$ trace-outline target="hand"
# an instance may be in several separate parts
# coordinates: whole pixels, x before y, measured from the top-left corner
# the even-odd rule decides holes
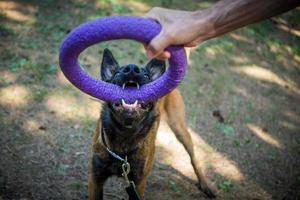
[[[161,24],[162,28],[161,32],[147,45],[145,45],[146,52],[148,57],[150,58],[169,59],[171,56],[170,52],[163,50],[167,47],[171,45],[183,45],[186,47],[192,47],[196,46],[207,38],[207,34],[211,32],[213,26],[209,24],[207,18],[208,14],[202,18],[201,17],[204,13],[204,11],[198,11],[194,12],[174,10],[156,7],[145,14],[144,17],[153,19],[157,21]]]
[[[170,58],[171,54],[163,49],[171,45],[183,45],[187,47],[193,47],[208,39],[216,37],[252,23],[271,17],[299,6],[299,0],[274,0],[270,1],[254,0],[223,0],[217,2],[209,8],[193,12],[167,9],[157,7],[150,10],[144,17],[153,19],[157,21],[161,24],[162,28],[161,32],[146,46],[147,55],[151,58],[159,58],[163,59]]]

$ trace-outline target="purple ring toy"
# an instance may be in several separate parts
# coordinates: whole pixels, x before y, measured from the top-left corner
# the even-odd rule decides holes
[[[161,77],[154,81],[143,86],[139,89],[133,89],[127,88],[123,89],[119,86],[95,79],[86,73],[80,66],[77,60],[80,53],[88,47],[94,44],[105,41],[119,39],[130,39],[145,43],[151,41],[161,30],[160,24],[152,20],[140,17],[122,16],[113,16],[94,20],[83,24],[71,31],[64,40],[60,49],[59,61],[61,69],[70,82],[82,91],[94,97],[105,101],[118,103],[122,99],[129,103],[133,103],[136,99],[140,102],[146,102],[153,101],[165,95],[170,92],[180,83],[184,76],[187,63],[186,56],[183,46],[173,46],[166,48],[173,55],[169,61],[169,66],[166,72]]]

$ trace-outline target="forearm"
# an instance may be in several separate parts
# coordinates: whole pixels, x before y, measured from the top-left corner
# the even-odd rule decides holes
[[[210,23],[211,30],[208,30],[208,34],[199,35],[202,37],[202,41],[215,37],[252,23],[274,16],[294,8],[300,4],[300,0],[221,0],[210,8],[209,8],[204,11],[197,11],[195,15],[199,15],[199,24],[203,23],[203,17],[208,18],[208,23]],[[204,30],[199,30],[199,33],[202,34]]]
[[[144,16],[157,20],[162,26],[162,31],[147,45],[147,55],[151,58],[161,56],[161,58],[170,58],[171,54],[163,50],[170,45],[183,45],[187,47],[193,47],[208,39],[217,37],[223,34],[267,18],[280,14],[296,7],[300,5],[300,0],[221,0],[209,8],[192,12],[160,8],[153,8]]]

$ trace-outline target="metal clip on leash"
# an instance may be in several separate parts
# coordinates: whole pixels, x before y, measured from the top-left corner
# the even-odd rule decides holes
[[[134,182],[129,180],[128,176],[131,170],[128,160],[126,155],[124,160],[121,156],[120,156],[111,150],[107,145],[105,141],[104,133],[104,129],[102,129],[101,134],[102,142],[108,153],[113,157],[118,160],[122,162],[122,174],[121,174],[125,180],[129,185],[130,186],[126,187],[126,191],[129,197],[129,200],[141,200],[141,198],[138,192],[134,183]]]
[[[126,156],[124,161],[123,159],[122,170],[122,175],[127,183],[128,183],[130,182],[128,178],[128,174],[130,173],[130,165],[127,160],[127,156]]]
[[[124,160],[123,158],[122,158],[118,155],[112,151],[107,147],[106,146],[107,151],[115,158],[121,161],[122,163],[122,176],[129,185],[130,186],[126,187],[126,191],[129,197],[129,200],[141,200],[141,198],[137,190],[136,191],[136,187],[134,183],[134,182],[129,180],[128,176],[131,170],[129,162],[127,160],[127,155]]]
[[[130,186],[126,187],[126,191],[129,197],[129,200],[141,200],[141,197],[140,197],[135,185],[134,182],[129,180],[128,175],[129,174],[131,169],[130,170],[130,165],[128,161],[127,160],[127,156],[126,156],[123,162],[122,167],[122,176],[123,176],[125,180],[129,185]]]

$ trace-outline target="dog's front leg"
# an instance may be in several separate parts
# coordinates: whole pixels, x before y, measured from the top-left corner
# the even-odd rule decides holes
[[[143,160],[136,160],[131,164],[132,170],[132,172],[128,179],[132,180],[135,184],[136,188],[139,193],[142,199],[144,197],[144,193],[146,181],[145,172],[144,170],[145,166],[145,161]]]
[[[95,182],[94,178],[90,175],[88,183],[89,200],[102,200],[103,198],[103,187],[104,181],[99,183],[100,182]]]
[[[193,168],[200,184],[200,188],[208,197],[212,198],[216,197],[217,190],[215,186],[211,184],[209,180],[205,178],[200,165],[195,155],[194,151],[194,147],[191,135],[188,130],[186,125],[185,116],[185,112],[183,100],[178,90],[175,90],[170,94],[169,99],[164,107],[167,115],[167,122],[171,129],[174,133],[179,142],[181,142],[184,147],[188,153],[190,157]]]
[[[135,184],[140,195],[143,200],[144,198],[144,194],[147,180],[150,174],[153,167],[154,162],[154,158],[155,146],[153,141],[151,144],[147,146],[149,151],[148,152],[145,156],[145,154],[140,154],[138,159],[135,159],[134,163],[133,161],[132,164],[132,173],[131,177]]]
[[[110,174],[107,170],[107,166],[105,162],[101,159],[99,155],[95,154],[94,154],[92,158],[90,176],[89,174],[88,188],[89,196],[89,200],[102,200],[103,198],[103,186],[105,181],[110,175]]]

